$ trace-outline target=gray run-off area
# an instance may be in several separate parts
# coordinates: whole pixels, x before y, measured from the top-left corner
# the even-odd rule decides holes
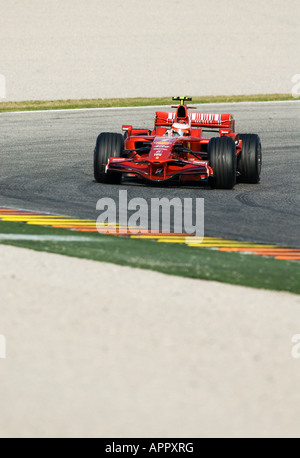
[[[83,260],[0,245],[1,332],[6,338],[7,359],[0,359],[0,437],[159,437],[299,437],[300,401],[300,359],[292,359],[299,354],[291,338],[299,332],[300,296],[170,276],[148,271]]]
[[[300,35],[300,4],[298,0],[253,0],[249,2],[234,0],[223,2],[216,0],[175,0],[171,2],[156,0],[115,0],[109,1],[85,0],[50,0],[0,0],[0,73],[6,78],[6,100],[40,100],[50,99],[167,96],[188,94],[193,95],[218,95],[272,93],[291,93],[293,87],[292,76],[300,73],[299,49]]]

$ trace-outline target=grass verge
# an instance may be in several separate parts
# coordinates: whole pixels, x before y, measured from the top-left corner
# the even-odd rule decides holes
[[[149,106],[172,105],[171,97],[165,97],[163,98],[123,98],[101,99],[89,99],[67,100],[45,101],[2,102],[0,104],[0,112],[30,111],[43,110],[94,108],[123,107]],[[193,96],[193,104],[214,103],[250,102],[273,101],[295,100],[291,94],[258,94],[256,95],[245,95],[223,96],[200,96],[202,97]]]
[[[30,226],[23,223],[0,222],[0,234],[44,235],[59,236],[75,236],[79,239],[71,242],[15,240],[0,240],[0,243],[5,244],[80,258],[106,262],[157,271],[162,273],[186,277],[211,280],[238,285],[272,290],[283,291],[300,294],[300,263],[289,261],[284,261],[252,255],[244,255],[236,253],[225,253],[203,248],[190,247],[179,244],[158,243],[140,239],[131,239],[106,235],[81,233],[62,229],[58,229],[36,226]],[[79,241],[81,237],[89,237],[89,242]]]

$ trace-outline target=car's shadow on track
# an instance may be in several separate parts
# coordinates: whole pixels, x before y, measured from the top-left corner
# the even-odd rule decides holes
[[[196,183],[192,181],[190,182],[186,182],[183,184],[178,181],[171,181],[162,183],[152,182],[145,182],[134,177],[124,177],[121,182],[121,186],[123,185],[135,187],[149,188],[158,189],[191,189],[212,190],[211,186],[207,183]]]

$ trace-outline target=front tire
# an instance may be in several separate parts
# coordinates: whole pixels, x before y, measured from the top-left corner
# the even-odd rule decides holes
[[[238,158],[238,172],[240,173],[239,180],[240,182],[249,183],[255,184],[259,182],[260,178],[261,169],[262,161],[262,152],[260,139],[258,135],[254,134],[240,134],[239,137],[242,142],[242,150]]]
[[[210,139],[208,146],[208,159],[210,167],[213,169],[213,175],[210,179],[211,186],[214,188],[225,189],[232,189],[236,183],[237,163],[236,149],[234,140],[229,137],[214,137]]]
[[[97,182],[102,183],[117,184],[121,184],[122,173],[109,171],[106,174],[105,170],[109,157],[122,157],[123,152],[124,148],[124,139],[121,134],[113,133],[101,133],[98,137],[96,142],[96,146],[94,152],[94,176]]]

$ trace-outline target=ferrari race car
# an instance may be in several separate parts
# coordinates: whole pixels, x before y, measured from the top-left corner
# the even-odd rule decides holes
[[[156,112],[153,130],[134,128],[130,125],[122,125],[124,135],[117,133],[102,133],[98,136],[94,153],[94,174],[96,181],[101,183],[120,184],[123,175],[136,176],[143,180],[150,182],[165,182],[175,180],[182,182],[207,182],[214,188],[232,189],[236,183],[237,176],[240,182],[259,183],[262,159],[261,141],[257,134],[240,134],[235,131],[235,122],[232,114],[188,112],[194,108],[184,103],[193,99],[186,97],[173,97],[174,101],[179,101],[179,106],[172,106],[176,111]],[[202,134],[209,131],[215,135],[208,138]]]

